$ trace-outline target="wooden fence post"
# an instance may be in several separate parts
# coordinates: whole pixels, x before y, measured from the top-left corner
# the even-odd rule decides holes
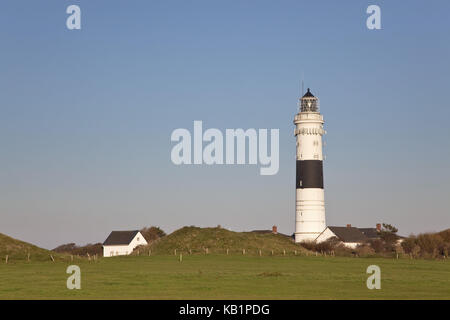
[[[259,252],[259,256],[262,256],[262,253],[260,249]]]
[[[30,254],[28,251],[27,258],[28,263],[30,260]]]
[[[243,255],[245,255],[245,249],[243,249],[242,253],[243,251]]]
[[[227,247],[226,252],[227,256],[229,253],[229,249]]]
[[[8,255],[6,255],[5,262],[7,265],[8,261]]]
[[[274,250],[271,250],[271,254],[273,257],[274,254]]]
[[[52,255],[50,255],[52,261],[55,262],[55,261]]]
[[[294,253],[295,257],[297,254],[297,250],[295,250]]]
[[[284,248],[283,250],[283,254],[285,257],[286,252]]]
[[[182,262],[182,254],[180,252],[179,261],[180,262]]]

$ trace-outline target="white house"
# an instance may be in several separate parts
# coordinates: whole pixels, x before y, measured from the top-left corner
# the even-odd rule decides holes
[[[148,243],[138,230],[132,231],[112,231],[103,244],[103,256],[108,257],[120,255],[127,255],[131,253],[137,246],[141,245],[145,245]]]
[[[328,240],[334,238],[340,242],[347,247],[355,249],[359,245],[371,239],[375,239],[379,237],[379,233],[381,230],[381,225],[377,223],[377,228],[358,228],[348,225],[345,227],[329,226],[316,238],[316,242],[320,243]]]

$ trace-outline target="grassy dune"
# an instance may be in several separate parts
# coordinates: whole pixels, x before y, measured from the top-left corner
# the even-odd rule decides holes
[[[0,265],[0,299],[213,299],[450,299],[450,262],[443,260],[417,260],[401,259],[397,260],[385,259],[302,256],[253,256],[235,255],[184,255],[181,263],[175,255],[135,256],[104,258],[94,261],[83,260],[75,262],[81,269],[81,290],[67,290],[66,285],[67,276],[66,269],[70,263],[56,262],[37,262]],[[366,286],[367,277],[366,268],[373,263],[381,268],[381,290],[368,290]]]
[[[61,260],[68,259],[68,256],[55,253],[45,249],[40,248],[32,244],[15,239],[0,233],[0,263],[6,263],[6,256],[8,256],[8,263],[15,263],[19,262],[28,261],[28,257],[32,261],[51,261],[51,256],[56,260]]]
[[[142,250],[142,247],[139,253],[146,252],[151,249],[152,254],[173,254],[176,249],[178,253],[204,254],[208,248],[208,253],[225,254],[228,248],[229,254],[235,254],[242,253],[244,248],[247,255],[259,255],[259,249],[265,255],[271,255],[273,250],[274,255],[279,255],[284,253],[293,255],[296,250],[298,254],[307,252],[303,247],[297,245],[289,238],[279,234],[247,232],[235,232],[221,228],[213,228],[183,227],[151,244]]]

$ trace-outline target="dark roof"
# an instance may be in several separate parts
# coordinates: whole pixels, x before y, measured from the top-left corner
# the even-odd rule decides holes
[[[128,245],[134,238],[139,231],[140,230],[135,230],[133,231],[112,231],[105,241],[104,241],[103,245]]]
[[[308,88],[306,93],[304,94],[303,98],[306,97],[314,97],[314,95],[310,92],[310,88]]]
[[[330,226],[329,229],[336,235],[338,239],[344,242],[360,242],[368,240],[368,236],[367,238],[358,228],[354,227],[342,227]]]
[[[367,238],[372,239],[379,238],[379,234],[376,228],[358,228]]]

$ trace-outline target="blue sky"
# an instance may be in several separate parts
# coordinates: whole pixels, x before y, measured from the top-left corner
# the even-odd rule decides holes
[[[86,243],[103,241],[111,230],[134,229],[155,224],[170,232],[185,225],[222,226],[236,231],[269,228],[276,223],[281,233],[294,232],[295,160],[294,118],[301,79],[320,99],[327,132],[324,165],[327,225],[375,226],[377,222],[393,223],[403,235],[450,228],[450,131],[449,120],[450,28],[448,1],[340,1],[28,1],[2,1],[0,13],[0,151],[0,232],[49,248],[68,242]],[[280,170],[276,176],[260,176],[258,166],[174,166],[170,160],[170,135],[176,127],[192,130],[193,120],[202,120],[204,128],[280,128]],[[66,28],[66,7],[72,4],[80,5],[82,13],[82,30],[71,31]],[[366,9],[369,4],[380,5],[382,30],[368,30]]]

